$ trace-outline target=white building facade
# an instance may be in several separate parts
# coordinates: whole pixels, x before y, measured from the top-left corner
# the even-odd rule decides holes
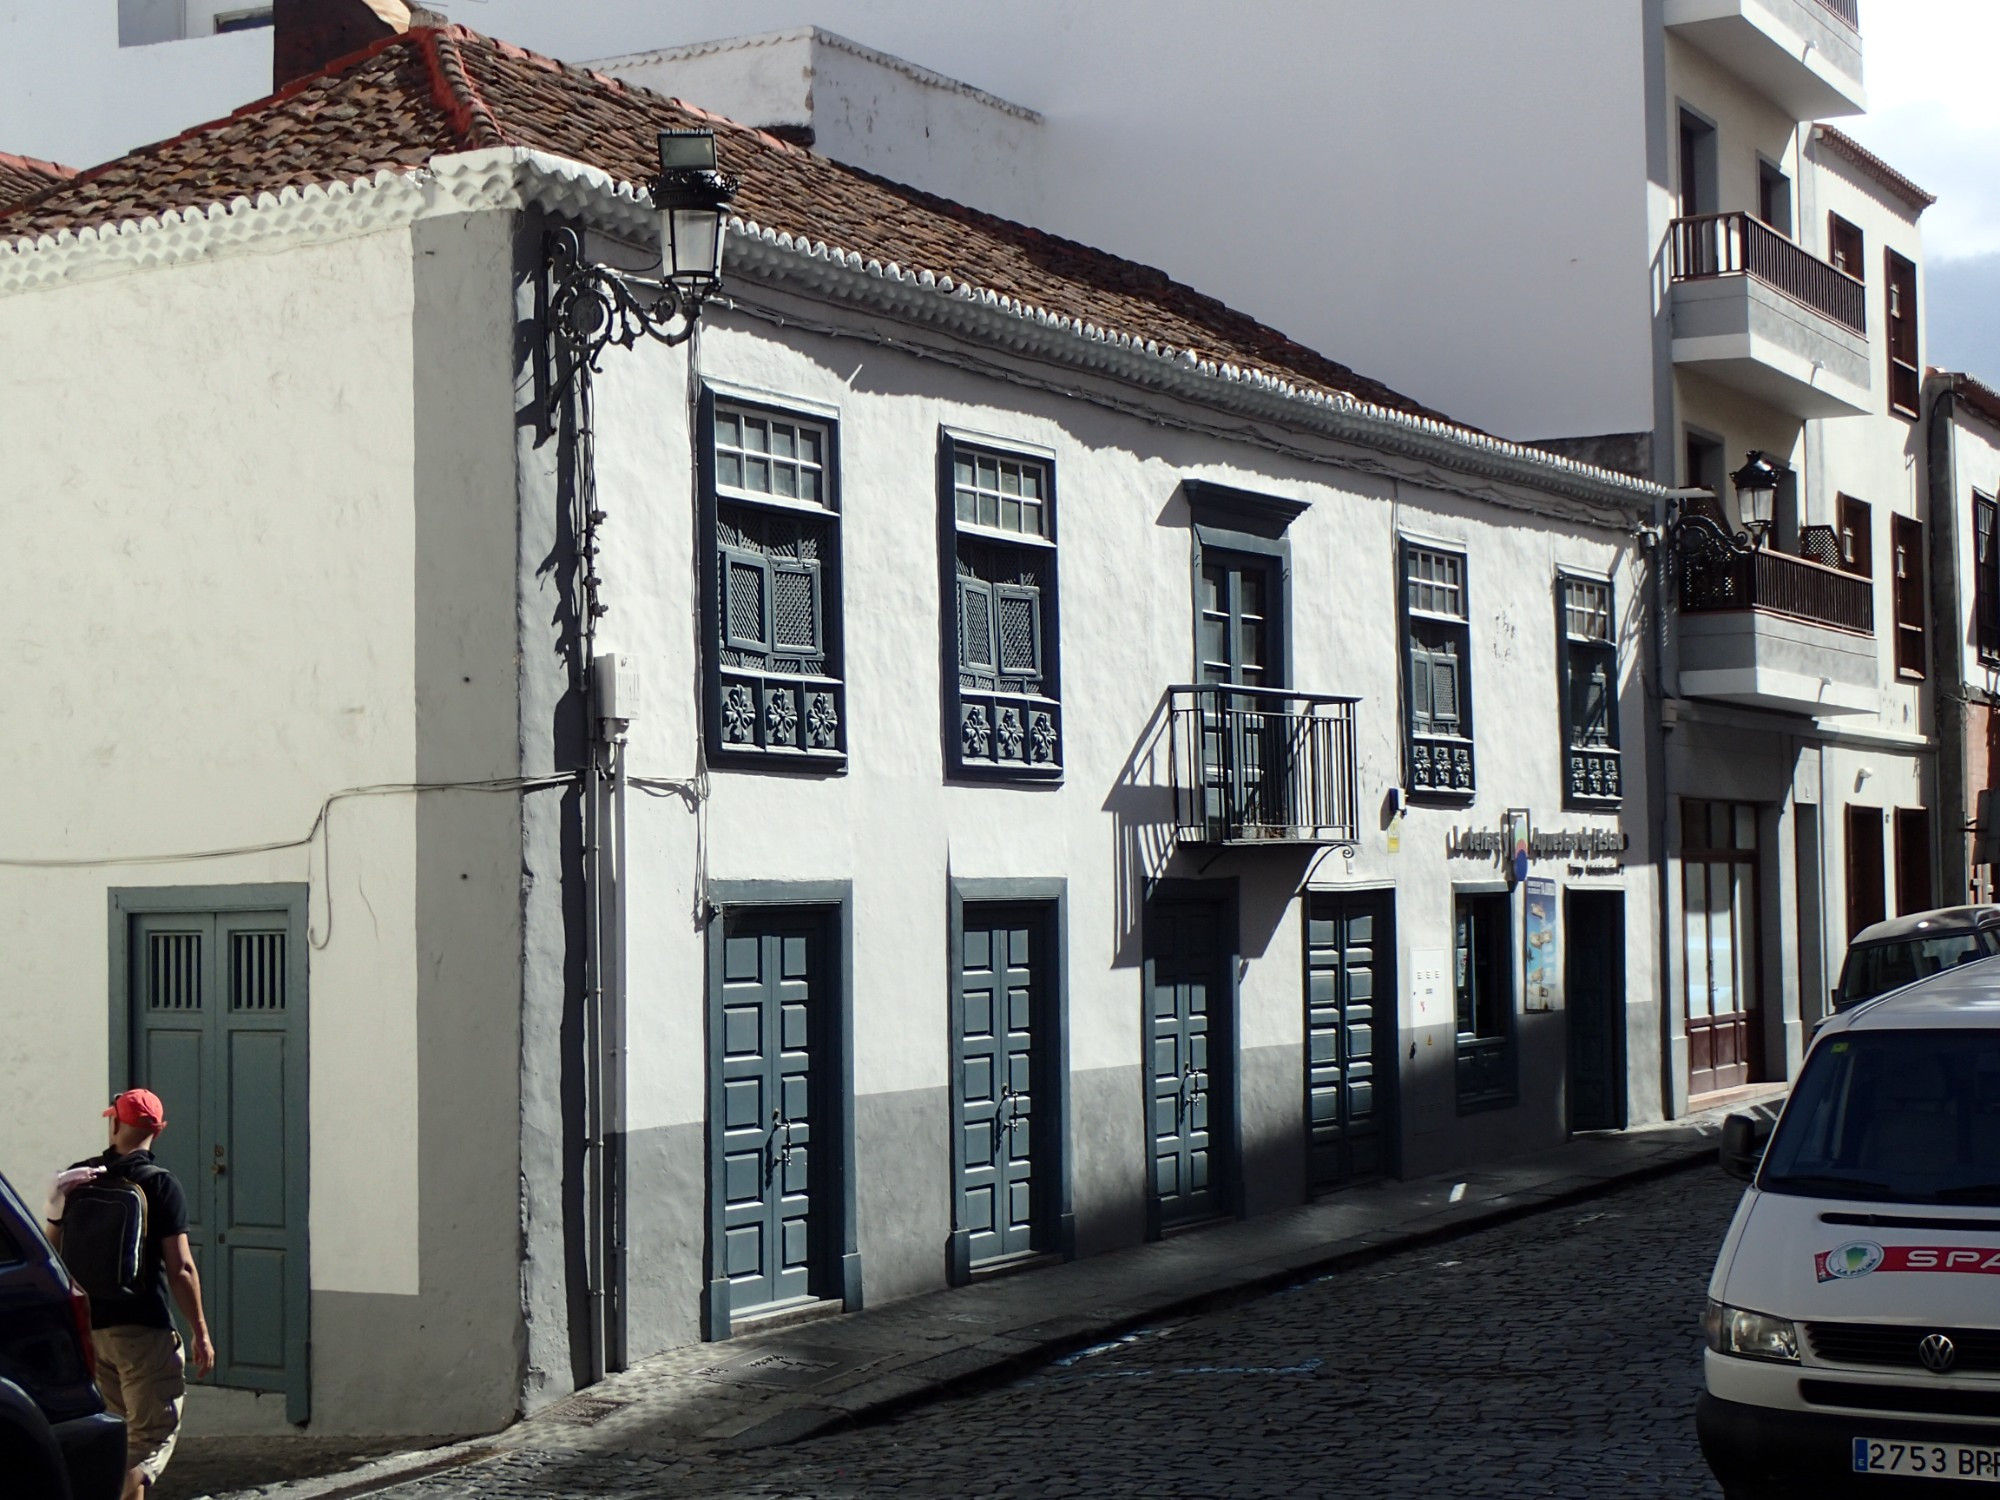
[[[309,87],[459,134],[417,163],[337,109],[242,121],[82,177],[0,214],[0,347],[38,350],[35,383],[8,391],[9,507],[24,553],[80,560],[21,578],[9,753],[34,785],[0,851],[7,944],[28,989],[74,999],[22,1016],[4,1068],[14,1110],[0,1164],[17,1182],[81,1153],[106,1087],[156,1086],[175,1120],[161,1153],[197,1189],[197,1249],[219,1311],[219,1414],[331,1430],[479,1431],[631,1359],[772,1315],[885,1301],[1036,1257],[1082,1255],[1383,1176],[1425,1174],[1661,1116],[1672,1104],[1641,648],[1655,485],[1463,429],[1138,266],[926,199],[720,123],[725,168],[742,175],[724,290],[689,343],[609,349],[587,380],[550,349],[548,231],[578,227],[590,259],[641,265],[658,252],[636,191],[656,127],[691,123],[663,101],[454,32],[412,31]],[[126,439],[78,442],[72,415],[111,403]],[[459,114],[404,77],[473,79]]]

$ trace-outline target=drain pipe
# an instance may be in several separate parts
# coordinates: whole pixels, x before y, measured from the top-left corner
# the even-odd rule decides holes
[[[1960,399],[1957,375],[1943,372],[1935,377],[1934,393],[1926,424],[1931,597],[1932,614],[1944,628],[1933,630],[1931,667],[1933,730],[1938,740],[1937,851],[1943,864],[1940,904],[1969,900],[1972,859],[1966,829],[1973,823],[1966,738],[1971,699],[1963,659],[1966,624],[1958,564],[1958,536],[1962,519],[1957,508],[1956,448],[1950,426]]]

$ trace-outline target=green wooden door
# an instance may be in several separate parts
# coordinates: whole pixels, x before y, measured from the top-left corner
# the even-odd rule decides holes
[[[1228,1209],[1228,1140],[1218,1128],[1233,1105],[1233,1048],[1229,1035],[1229,958],[1222,907],[1209,903],[1155,902],[1146,909],[1145,939],[1149,1058],[1148,1099],[1151,1167],[1151,1210],[1154,1227],[1162,1229],[1219,1215]]]
[[[812,1064],[818,1012],[825,1004],[824,948],[817,919],[779,911],[733,911],[726,915],[718,1035],[722,1129],[716,1179],[722,1197],[722,1269],[729,1286],[729,1308],[736,1314],[804,1299],[815,1294],[814,1124]]]
[[[292,1420],[304,1420],[307,1385],[307,1307],[304,1104],[305,1060],[305,962],[294,939],[291,912],[277,911],[152,912],[131,916],[127,949],[131,1028],[130,1080],[161,1095],[169,1119],[155,1152],[182,1184],[188,1204],[190,1243],[202,1277],[205,1309],[216,1348],[214,1384],[287,1394]]]
[[[961,948],[958,1042],[960,1076],[958,1222],[968,1237],[967,1254],[971,1265],[1029,1252],[1035,1248],[1035,1024],[1046,964],[1043,915],[1034,908],[967,906]]]
[[[1307,1096],[1309,1184],[1318,1190],[1381,1178],[1390,1170],[1393,1149],[1391,1091],[1396,1065],[1392,935],[1388,892],[1314,895],[1307,915]]]

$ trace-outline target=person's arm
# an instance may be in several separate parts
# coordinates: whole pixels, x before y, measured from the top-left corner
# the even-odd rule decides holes
[[[102,1175],[104,1169],[100,1165],[66,1169],[52,1178],[44,1212],[43,1225],[51,1246],[60,1252],[62,1231],[61,1226],[68,1194],[71,1189]]]
[[[197,1377],[205,1376],[214,1365],[214,1349],[204,1315],[198,1271],[190,1251],[187,1235],[183,1233],[166,1238],[162,1243],[164,1266],[172,1294],[192,1334],[191,1362]]]

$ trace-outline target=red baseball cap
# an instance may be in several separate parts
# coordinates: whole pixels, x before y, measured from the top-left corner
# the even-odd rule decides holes
[[[117,1095],[111,1106],[102,1112],[105,1117],[115,1117],[122,1124],[130,1126],[149,1126],[157,1128],[165,1123],[165,1108],[157,1095],[145,1088],[135,1088]]]

